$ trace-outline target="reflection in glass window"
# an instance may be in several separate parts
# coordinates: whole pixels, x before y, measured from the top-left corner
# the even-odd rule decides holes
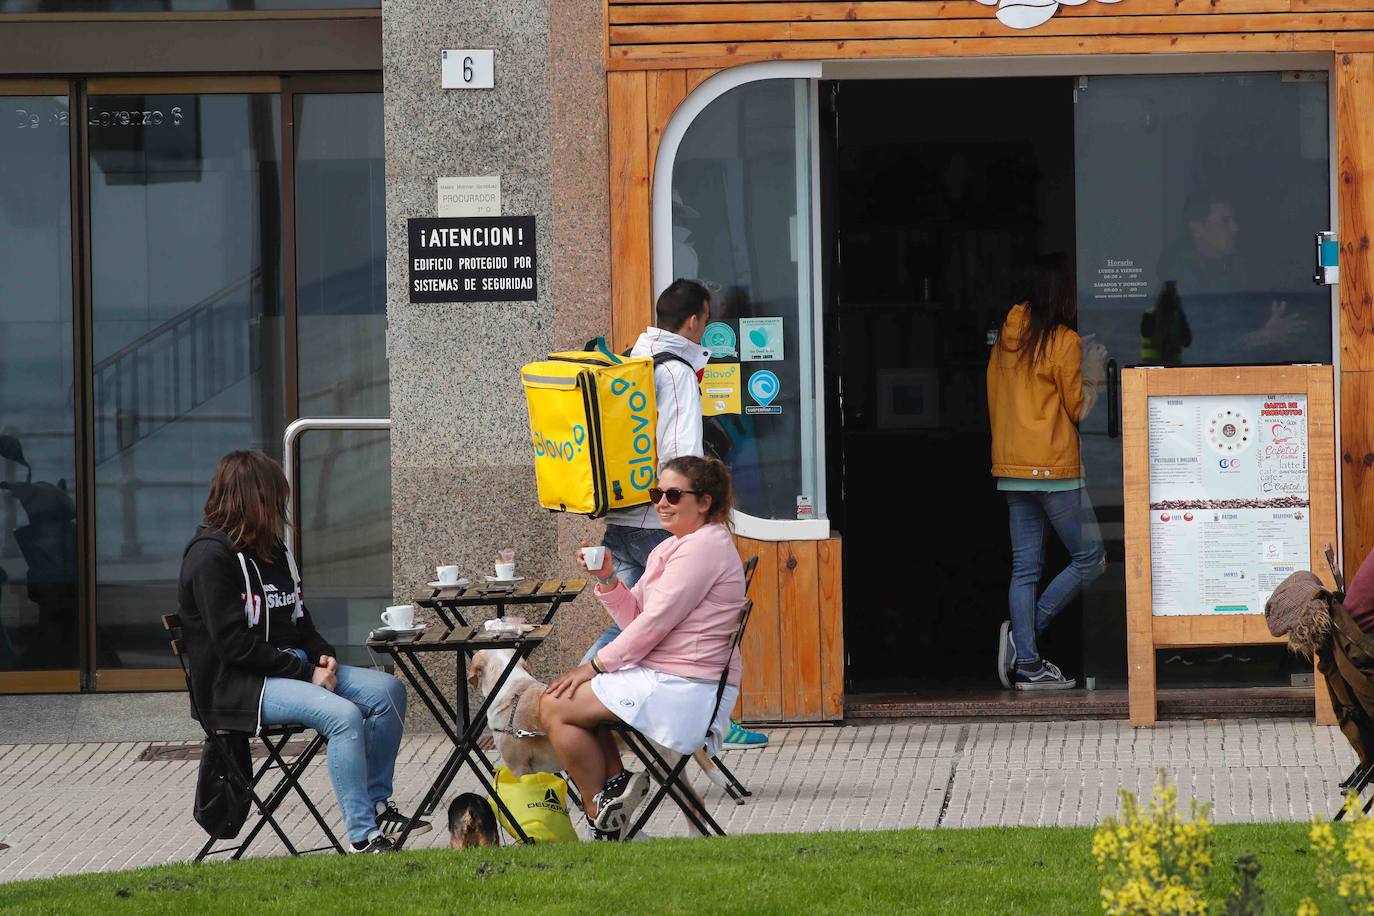
[[[72,344],[71,250],[68,100],[64,97],[0,97],[0,270],[0,671],[76,668],[78,657],[76,518]]]
[[[1075,151],[1079,333],[1095,336],[1118,365],[1198,366],[1332,362],[1331,290],[1312,283],[1314,233],[1330,228],[1328,89],[1324,72],[1090,77],[1075,92]],[[1124,682],[1126,670],[1125,578],[1123,558],[1121,440],[1109,434],[1104,410],[1082,426],[1082,456],[1089,487],[1106,535],[1109,569],[1085,594],[1085,673],[1101,686]],[[1240,650],[1187,650],[1160,652],[1158,676],[1162,686],[1287,684],[1302,665],[1282,648],[1250,647]]]
[[[343,662],[367,666],[372,663],[363,644],[370,629],[378,624],[379,610],[392,602],[390,436],[387,430],[308,431],[298,440],[301,457],[298,490],[301,567],[310,612],[322,635],[338,649]]]
[[[384,417],[389,415],[389,377],[386,357],[385,194],[381,93],[300,95],[295,98],[295,182],[300,413],[304,417]],[[316,624],[349,663],[369,664],[362,642],[391,595],[390,439],[386,431],[318,431],[301,436],[299,494],[302,573],[308,581],[309,602]]]
[[[707,418],[706,443],[719,442],[733,473],[738,508],[747,514],[769,519],[796,519],[799,496],[815,497],[813,369],[810,229],[810,83],[804,80],[764,80],[737,87],[709,104],[685,131],[672,171],[674,275],[701,280],[712,293],[712,319],[729,329],[720,340],[735,340],[735,347],[722,346],[711,366],[739,363],[743,413]]]
[[[1331,362],[1331,298],[1328,289],[1312,284],[1313,234],[1330,228],[1327,140],[1327,88],[1322,75],[1250,74],[1091,78],[1078,92],[1076,141],[1080,324],[1096,334],[1119,364],[1191,365]]]
[[[200,518],[210,478],[221,455],[235,449],[260,449],[279,457],[284,415],[279,98],[267,95],[92,96],[89,115],[94,376],[98,667],[163,667],[171,664],[157,610],[176,606],[176,582],[182,551]]]
[[[386,360],[385,198],[381,93],[304,95],[295,97],[296,164],[295,181],[300,412],[304,417],[388,416],[388,370]]]

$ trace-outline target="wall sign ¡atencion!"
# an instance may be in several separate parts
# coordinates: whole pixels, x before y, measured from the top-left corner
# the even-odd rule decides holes
[[[536,223],[534,215],[478,218],[413,218],[408,220],[409,284],[409,301],[413,303],[435,303],[533,301],[537,299]]]
[[[977,0],[985,6],[998,6],[996,16],[1001,23],[1011,28],[1020,29],[1034,28],[1048,21],[1058,10],[1061,5],[1079,6],[1089,0]],[[1095,2],[1114,3],[1119,0],[1097,0]]]

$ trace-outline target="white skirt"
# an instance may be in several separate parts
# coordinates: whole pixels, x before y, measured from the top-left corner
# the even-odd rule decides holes
[[[707,719],[715,701],[718,682],[692,679],[635,666],[596,676],[590,681],[593,691],[607,709],[651,740],[678,753],[689,754],[705,746],[711,755],[718,752],[739,692],[736,686],[726,686],[715,720],[711,723],[709,740],[706,734]]]

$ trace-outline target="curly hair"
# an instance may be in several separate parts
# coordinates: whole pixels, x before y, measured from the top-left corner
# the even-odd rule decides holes
[[[692,456],[682,456],[670,460],[662,466],[662,470],[670,470],[687,478],[698,497],[711,496],[711,504],[704,519],[707,524],[720,523],[730,527],[730,519],[734,504],[731,476],[728,467],[718,459]]]

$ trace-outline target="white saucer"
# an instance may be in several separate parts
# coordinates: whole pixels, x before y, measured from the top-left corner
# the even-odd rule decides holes
[[[486,582],[490,584],[503,585],[511,585],[523,581],[525,577],[521,576],[516,576],[512,578],[504,579],[493,576],[484,576]]]
[[[420,633],[426,628],[427,624],[416,624],[409,627],[401,627],[389,626],[383,623],[381,628],[388,628],[399,634],[403,634]]]
[[[445,583],[438,581],[433,581],[428,583],[428,587],[433,588],[466,588],[471,582],[466,578],[461,578],[453,583]]]

